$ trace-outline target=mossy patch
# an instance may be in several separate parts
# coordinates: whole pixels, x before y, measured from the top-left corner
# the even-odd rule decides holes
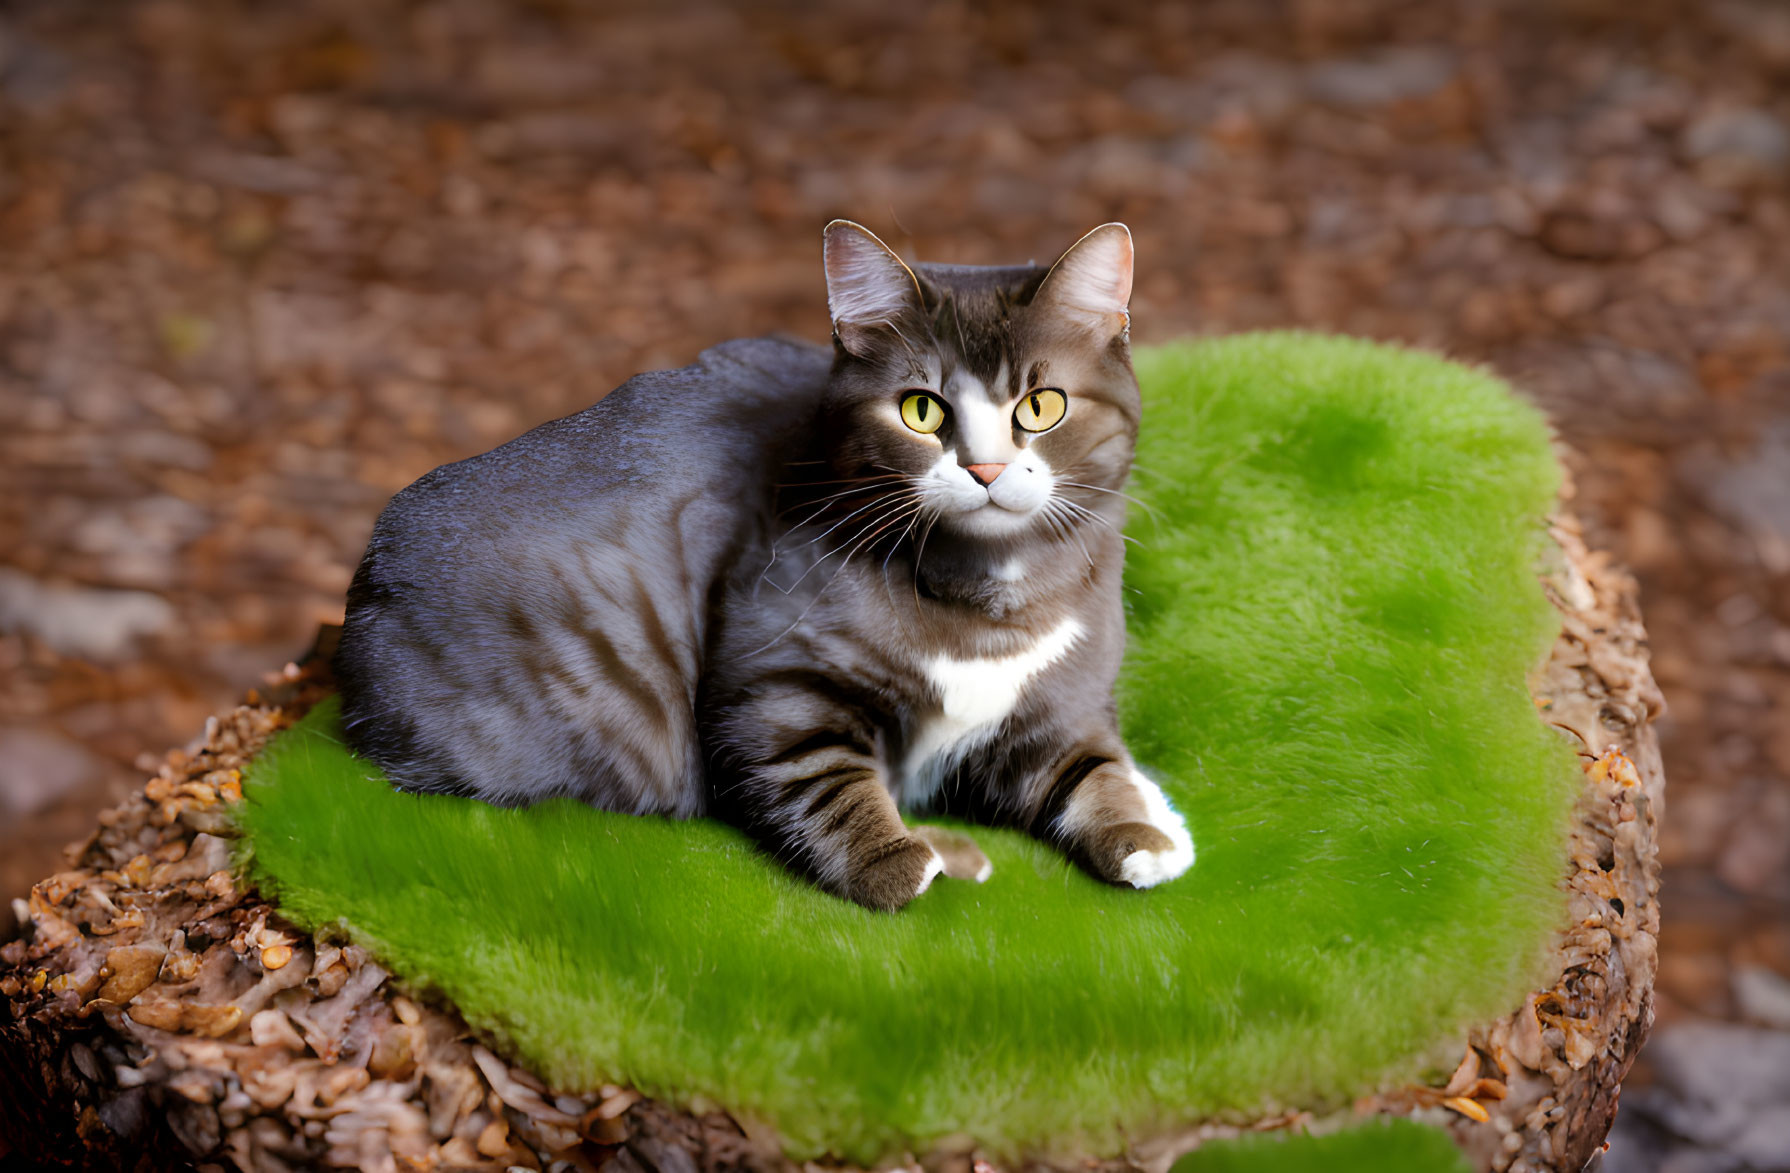
[[[1324,1135],[1260,1135],[1210,1142],[1174,1163],[1170,1173],[1471,1173],[1472,1166],[1442,1128],[1399,1119],[1365,1124]]]
[[[278,739],[248,774],[246,814],[255,874],[300,924],[343,924],[408,979],[440,989],[469,1018],[562,1088],[622,1082],[679,1104],[708,1100],[776,1127],[797,1156],[828,1152],[865,1161],[967,1132],[992,1151],[1114,1151],[1126,1138],[1189,1120],[1338,1104],[1451,1059],[1465,1025],[1508,1012],[1534,978],[1564,904],[1558,890],[1575,759],[1536,715],[1523,683],[1557,629],[1535,576],[1559,476],[1542,418],[1492,376],[1419,353],[1338,338],[1273,334],[1145,349],[1136,358],[1147,401],[1126,580],[1132,639],[1120,699],[1130,746],[1188,818],[1200,854],[1186,877],[1149,893],[1102,886],[1021,834],[977,830],[996,871],[985,886],[943,881],[899,915],[877,915],[820,893],[765,858],[730,827],[605,814],[563,800],[520,811],[393,792],[339,744],[333,703]]]

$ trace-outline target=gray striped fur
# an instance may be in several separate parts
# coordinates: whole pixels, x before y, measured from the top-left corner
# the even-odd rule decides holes
[[[876,908],[898,908],[938,874],[984,879],[987,860],[965,839],[907,829],[899,808],[933,809],[1026,828],[1058,843],[1101,877],[1142,886],[1171,876],[1192,859],[1184,828],[1132,765],[1116,730],[1111,691],[1123,649],[1121,495],[1139,419],[1124,320],[1131,242],[1116,225],[1092,233],[1051,270],[905,266],[864,230],[841,222],[829,227],[827,266],[836,337],[832,350],[772,338],[723,343],[683,370],[639,375],[582,413],[547,424],[489,453],[437,469],[398,494],[381,516],[353,583],[337,666],[349,741],[405,789],[456,793],[510,806],[561,794],[632,814],[720,815],[749,828],[769,850],[831,891]],[[1070,409],[1054,429],[1034,435],[1017,426],[1014,403],[1037,388],[1062,388]],[[946,426],[922,436],[900,422],[899,400],[919,388],[946,406]]]

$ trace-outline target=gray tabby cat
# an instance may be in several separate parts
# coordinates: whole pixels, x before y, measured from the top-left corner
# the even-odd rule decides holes
[[[967,838],[903,824],[902,807],[1022,828],[1059,846],[1101,879],[1145,888],[1180,875],[1194,859],[1190,834],[1157,787],[1134,767],[1118,731],[1112,691],[1122,654],[1123,495],[1141,407],[1127,342],[1133,243],[1122,224],[1095,228],[1048,269],[906,265],[865,228],[838,220],[825,230],[825,268],[834,334],[832,351],[770,338],[723,343],[683,370],[639,375],[584,412],[544,425],[487,454],[436,469],[397,495],[381,516],[352,586],[337,665],[349,741],[404,789],[453,792],[508,806],[566,794],[612,811],[728,817],[825,889],[877,909],[898,909],[944,874],[982,881],[989,863]]]

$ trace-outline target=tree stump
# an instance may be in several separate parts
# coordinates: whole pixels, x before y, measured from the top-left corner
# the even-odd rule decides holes
[[[69,869],[37,883],[20,915],[27,933],[0,950],[0,1131],[24,1158],[78,1169],[154,1169],[185,1161],[272,1171],[304,1166],[662,1170],[669,1173],[738,1168],[794,1173],[797,1164],[717,1106],[702,1113],[674,1110],[619,1086],[568,1096],[494,1055],[450,1008],[415,1000],[363,950],[313,938],[283,921],[275,904],[238,880],[230,805],[241,800],[240,766],[328,691],[326,631],[315,654],[219,718],[69,852]],[[1530,687],[1543,716],[1575,741],[1585,767],[1563,874],[1570,914],[1555,944],[1556,981],[1463,1040],[1463,1060],[1444,1085],[1402,1087],[1318,1119],[1304,1111],[1256,1122],[1254,1129],[1294,1128],[1383,1113],[1444,1122],[1479,1169],[1579,1171],[1599,1149],[1615,1113],[1619,1086],[1649,1028],[1658,925],[1655,835],[1664,782],[1651,721],[1660,710],[1631,578],[1585,548],[1575,521],[1561,516],[1551,528],[1560,555],[1544,577],[1563,629]],[[1163,1171],[1181,1154],[1239,1127],[1211,1125],[1135,1141],[1130,1151],[1086,1167]],[[969,1141],[959,1150],[911,1155],[929,1170],[987,1168]]]

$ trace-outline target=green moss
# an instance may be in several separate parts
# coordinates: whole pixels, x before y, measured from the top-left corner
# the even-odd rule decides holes
[[[1174,1163],[1170,1173],[1470,1173],[1471,1165],[1443,1129],[1406,1120],[1393,1120],[1368,1124],[1321,1136],[1258,1135],[1208,1143]]]
[[[1129,744],[1189,818],[1200,855],[1185,878],[1143,894],[1096,884],[1045,847],[1014,833],[977,832],[996,869],[986,886],[942,881],[900,915],[873,915],[794,880],[726,826],[615,816],[561,801],[522,811],[394,793],[338,745],[333,704],[278,741],[250,772],[245,819],[257,874],[301,924],[343,923],[409,979],[442,989],[465,1015],[563,1088],[622,1081],[674,1102],[705,1098],[776,1126],[797,1155],[828,1151],[863,1160],[967,1131],[997,1153],[1036,1148],[1112,1150],[1127,1137],[1189,1119],[1336,1104],[1452,1057],[1465,1024],[1506,1012],[1524,993],[1564,905],[1557,891],[1574,757],[1535,715],[1523,681],[1556,630],[1534,574],[1558,477],[1543,420],[1491,376],[1417,353],[1329,337],[1262,335],[1144,350],[1137,358],[1147,402],[1127,582],[1133,634],[1121,698]]]

